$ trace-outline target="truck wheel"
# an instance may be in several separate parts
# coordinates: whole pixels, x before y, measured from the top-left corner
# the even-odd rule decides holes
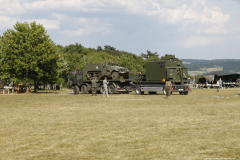
[[[112,75],[111,75],[113,80],[117,80],[119,78],[119,74],[118,73],[114,71],[113,73],[112,71]]]
[[[186,91],[182,93],[185,95],[188,95],[188,91]]]
[[[163,89],[163,95],[166,95],[166,91],[167,90]]]
[[[184,95],[184,92],[179,92],[180,95]]]
[[[143,96],[144,92],[145,91],[141,91],[140,88],[138,89],[136,89],[135,92],[137,95],[142,94]]]
[[[110,94],[115,94],[116,90],[115,92],[115,87],[113,85],[109,85],[108,92]]]
[[[73,93],[75,94],[79,94],[79,88],[76,84],[73,89]]]
[[[84,84],[82,87],[81,85],[81,93],[86,94],[87,94],[87,88]]]
[[[156,94],[157,92],[148,91],[149,94]]]

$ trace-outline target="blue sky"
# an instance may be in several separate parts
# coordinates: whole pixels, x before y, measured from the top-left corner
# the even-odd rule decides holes
[[[149,50],[152,52],[157,52],[161,56],[167,54],[172,54],[181,59],[240,59],[240,0],[41,0],[0,0],[0,32],[1,36],[9,27],[13,29],[13,25],[17,22],[30,22],[35,21],[44,25],[51,39],[56,43],[64,46],[70,44],[79,43],[86,47],[97,48],[97,46],[111,45],[117,49],[127,51],[139,55]]]

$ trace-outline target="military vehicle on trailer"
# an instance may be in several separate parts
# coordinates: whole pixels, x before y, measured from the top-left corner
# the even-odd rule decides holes
[[[119,77],[123,76],[124,79],[129,79],[129,72],[130,72],[127,68],[121,67],[120,68],[116,62],[110,62],[108,63],[90,64],[86,65],[86,74],[89,79],[91,79],[95,74],[98,78],[99,79],[104,79],[104,77],[108,77],[108,79],[112,79],[115,80],[119,79]]]
[[[133,91],[133,86],[131,82],[131,79],[125,79],[130,76],[129,75],[129,70],[125,69],[126,68],[116,66],[116,64],[112,65],[108,64],[104,64],[100,63],[101,64],[86,65],[86,69],[77,70],[72,72],[67,75],[68,83],[68,88],[73,88],[73,90],[74,94],[78,94],[80,92],[85,94],[87,93],[91,93],[92,91],[91,86],[92,88],[91,78],[96,77],[97,77],[98,80],[97,85],[97,91],[101,93],[103,93],[103,81],[104,77],[108,77],[108,81],[109,83],[108,88],[108,92],[109,94],[122,93],[128,93]]]
[[[135,89],[136,94],[142,94],[146,91],[150,94],[155,94],[158,92],[163,92],[165,95],[165,85],[166,81],[171,81],[173,85],[171,93],[172,92],[178,92],[182,95],[187,95],[190,90],[187,84],[188,74],[188,69],[183,66],[182,61],[166,61],[160,60],[162,61],[150,61],[146,62],[145,66],[145,70],[146,72],[142,74],[141,73],[135,77],[133,83],[134,83],[136,88]]]

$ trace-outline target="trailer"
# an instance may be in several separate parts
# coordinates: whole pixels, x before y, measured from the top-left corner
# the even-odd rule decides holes
[[[88,72],[86,72],[86,69],[82,69],[82,70],[73,71],[67,75],[68,80],[68,84],[67,87],[73,89],[74,94],[77,94],[81,92],[83,94],[92,93],[92,84],[90,79],[89,78]],[[126,94],[133,91],[134,89],[134,87],[131,79],[123,79],[123,77],[119,77],[119,79],[109,79],[108,82],[109,82],[108,87],[108,93],[111,94],[123,93]],[[103,93],[103,79],[99,79],[97,83],[97,89],[98,93]]]

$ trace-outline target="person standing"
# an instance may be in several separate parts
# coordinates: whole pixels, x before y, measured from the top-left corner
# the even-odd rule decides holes
[[[219,82],[219,88],[222,88],[222,81],[220,77]]]
[[[166,81],[165,87],[166,93],[166,97],[169,98],[170,98],[170,94],[172,89],[172,85],[171,81]]]
[[[47,84],[47,91],[50,91],[50,84]]]
[[[103,82],[103,98],[106,93],[106,97],[110,97],[108,95],[108,89],[107,84],[108,86],[109,82],[107,82],[107,77],[105,77],[105,80]]]
[[[217,88],[217,92],[219,92],[219,79],[216,84]]]
[[[93,97],[95,91],[95,96],[98,96],[96,94],[97,90],[96,92],[97,83],[98,81],[96,77],[94,77],[91,79],[92,85],[92,95]]]
[[[56,91],[56,82],[53,86],[53,90]]]

